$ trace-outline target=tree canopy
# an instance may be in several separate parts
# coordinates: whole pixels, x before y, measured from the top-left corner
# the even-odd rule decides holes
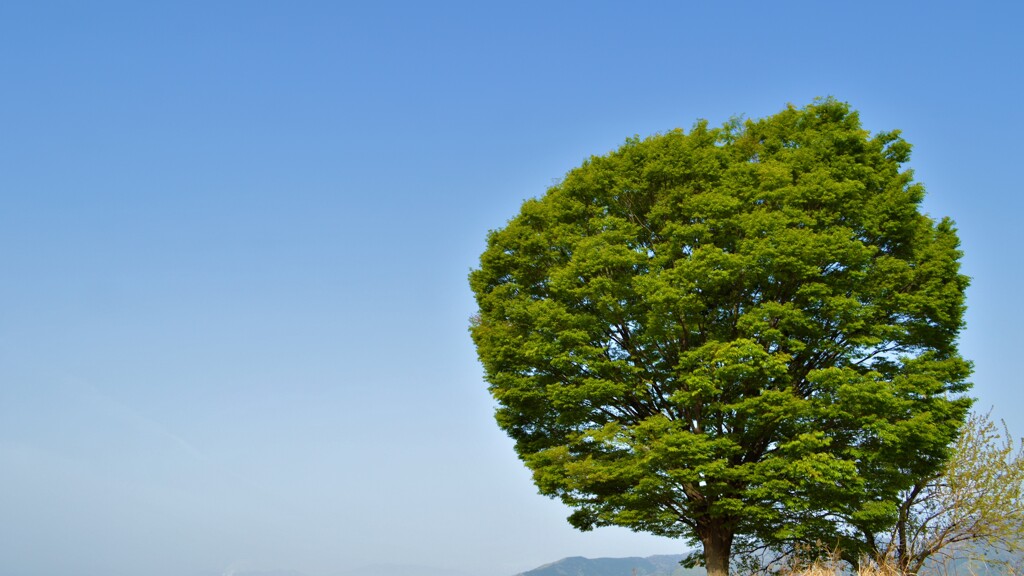
[[[902,574],[920,574],[929,562],[937,563],[958,560],[972,560],[992,564],[1020,561],[1019,554],[1024,548],[1024,444],[1015,443],[1003,422],[1002,431],[987,415],[971,414],[952,448],[952,455],[942,470],[933,476],[918,479],[903,495],[898,520],[888,534],[872,538],[876,557],[890,559]]]
[[[959,273],[959,242],[951,220],[933,220],[919,211],[924,191],[905,168],[911,148],[896,131],[870,135],[846,104],[827,98],[759,120],[733,121],[716,128],[701,120],[692,129],[627,140],[617,151],[588,159],[540,198],[528,200],[504,228],[491,232],[479,266],[469,277],[479,308],[470,328],[497,408],[496,421],[512,438],[541,493],[560,499],[574,510],[569,521],[579,529],[616,525],[702,544],[710,575],[725,574],[734,541],[773,542],[811,538],[846,538],[882,532],[896,521],[900,492],[941,469],[967,411],[970,365],[957,352],[967,278]]]

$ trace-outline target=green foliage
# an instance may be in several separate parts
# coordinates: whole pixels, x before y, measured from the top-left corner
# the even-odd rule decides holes
[[[769,575],[795,572],[787,567],[819,563],[834,565],[841,558],[857,567],[859,572],[872,571],[894,575],[947,574],[965,570],[975,574],[979,568],[1000,573],[1018,573],[1024,550],[1024,442],[1016,444],[1004,426],[998,426],[986,415],[970,414],[951,448],[950,458],[932,474],[918,478],[898,495],[897,520],[883,532],[851,531],[852,523],[845,526],[847,533],[828,544],[821,541],[758,542],[755,547],[741,549],[735,563],[742,567],[740,573]]]
[[[953,447],[952,456],[939,473],[919,480],[903,494],[899,519],[889,534],[874,536],[876,557],[890,558],[904,574],[921,574],[928,563],[970,560],[991,564],[1011,561],[1024,550],[1024,443],[1016,444],[1003,425],[1002,430],[986,416],[974,414],[968,419]]]
[[[950,220],[934,221],[918,211],[924,190],[902,166],[911,148],[894,132],[869,136],[847,105],[826,98],[801,109],[790,107],[771,117],[713,128],[699,121],[688,134],[678,130],[644,139],[630,138],[618,151],[588,159],[539,199],[529,200],[503,229],[493,231],[470,282],[480,309],[470,329],[498,408],[496,421],[511,437],[540,490],[575,509],[569,521],[582,530],[611,524],[703,543],[710,571],[719,572],[735,536],[774,542],[886,529],[896,520],[898,493],[941,468],[971,401],[963,397],[971,367],[957,353],[967,279],[959,273],[958,239]]]

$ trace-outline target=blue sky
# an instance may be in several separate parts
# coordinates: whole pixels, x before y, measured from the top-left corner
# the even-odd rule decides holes
[[[975,397],[1020,436],[1024,393],[1016,363],[1022,343],[1021,213],[1022,47],[1019,3],[637,2],[376,3],[274,2],[77,3],[11,2],[0,5],[0,476],[0,554],[7,572],[24,576],[208,576],[247,570],[291,569],[318,576],[377,561],[435,566],[478,576],[506,576],[568,555],[617,556],[679,552],[682,544],[614,529],[578,534],[564,522],[567,509],[538,495],[491,416],[492,406],[465,327],[475,307],[465,279],[491,230],[589,155],[607,153],[629,136],[689,127],[699,117],[718,124],[735,115],[762,116],[830,94],[853,105],[870,131],[899,128],[915,147],[910,165],[927,188],[926,211],[957,220],[972,282],[962,352],[976,362]]]

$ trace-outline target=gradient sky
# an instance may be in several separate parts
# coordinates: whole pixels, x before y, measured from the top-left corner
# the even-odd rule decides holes
[[[910,165],[928,190],[925,210],[957,220],[972,282],[962,352],[976,362],[974,396],[1017,434],[1024,433],[1021,370],[1022,216],[1024,11],[1019,2],[477,2],[11,2],[0,3],[0,547],[0,573],[22,576],[212,576],[247,570],[289,569],[320,576],[375,562],[430,565],[478,576],[507,576],[568,555],[618,556],[681,552],[682,544],[611,528],[577,534],[564,520],[568,509],[539,495],[492,417],[492,406],[466,328],[475,307],[466,280],[492,230],[588,156],[616,149],[626,137],[689,127],[700,117],[719,125],[733,115],[759,117],[830,94],[851,104],[871,132],[899,128],[915,147]]]

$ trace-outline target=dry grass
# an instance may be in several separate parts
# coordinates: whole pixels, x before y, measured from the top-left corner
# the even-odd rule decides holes
[[[848,576],[850,572],[848,565],[827,561],[819,561],[803,568],[798,572],[787,573],[787,576]],[[888,564],[879,565],[872,563],[864,563],[856,571],[857,576],[900,576],[898,570],[894,567]]]
[[[773,557],[767,555],[742,557],[732,573],[736,576],[1024,576],[1024,555],[1001,558],[997,555],[985,555],[978,551],[962,550],[956,555],[940,555],[931,559],[917,574],[901,572],[895,559],[889,556],[881,558],[861,560],[855,570],[850,563],[842,559],[838,549],[818,543],[799,546],[786,553]]]
[[[990,564],[965,562],[955,566],[951,563],[935,565],[920,573],[920,576],[1024,576],[1019,567],[1006,563]],[[849,564],[838,560],[835,556],[806,562],[792,562],[769,572],[772,576],[854,576]],[[856,571],[856,576],[903,576],[893,562],[883,561],[863,561]]]

